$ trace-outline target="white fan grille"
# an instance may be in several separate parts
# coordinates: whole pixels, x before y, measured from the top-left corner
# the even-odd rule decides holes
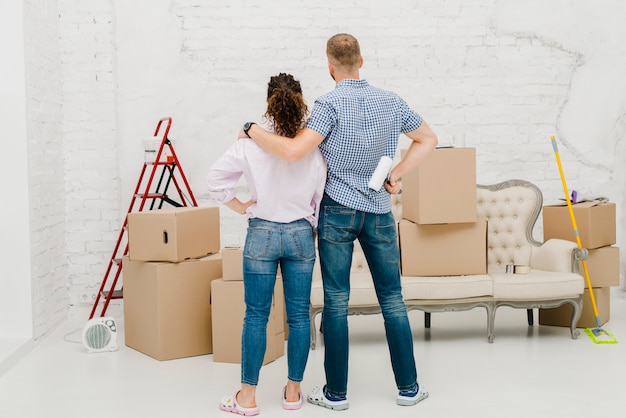
[[[117,326],[114,319],[111,317],[103,317],[101,318],[94,318],[88,321],[83,328],[82,339],[84,345],[89,353],[109,351],[113,351],[117,350]]]
[[[111,331],[109,327],[103,324],[94,324],[86,330],[85,339],[90,348],[95,349],[101,349],[107,346],[111,340]]]

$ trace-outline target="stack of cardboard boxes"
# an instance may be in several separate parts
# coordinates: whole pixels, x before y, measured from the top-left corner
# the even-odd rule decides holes
[[[479,274],[487,274],[487,221],[477,219],[476,188],[476,154],[474,148],[438,148],[423,163],[402,178],[402,218],[398,225],[401,256],[401,271],[403,276],[449,276]]]
[[[185,207],[132,213],[128,214],[128,255],[123,258],[124,307],[125,344],[160,361],[213,353],[213,361],[241,363],[241,339],[245,306],[243,292],[242,248],[227,248],[220,251],[220,216],[218,207]],[[284,302],[282,280],[278,276],[267,334],[267,346],[264,364],[284,355]]]
[[[585,279],[585,290],[583,298],[583,309],[581,317],[578,323],[578,327],[585,328],[597,326],[589,291],[593,292],[598,311],[598,316],[602,325],[610,319],[610,287],[619,285],[619,248],[615,246],[616,240],[616,208],[615,203],[598,201],[586,201],[572,205],[574,216],[582,247],[588,249],[589,255],[586,261],[587,269],[592,288],[590,290]],[[543,206],[543,219],[544,241],[553,238],[563,239],[576,242],[573,225],[568,206],[564,204]],[[550,309],[540,309],[539,316],[539,323],[543,325],[570,326],[572,309],[569,304],[558,308]],[[580,273],[584,276],[583,266],[581,261],[579,267]]]
[[[159,360],[166,360],[212,353],[211,312],[211,282],[222,276],[222,261],[220,252],[220,232],[219,209],[215,207],[184,207],[132,213],[128,214],[128,255],[122,259],[125,345]]]
[[[242,261],[243,263],[243,249],[239,247],[225,247],[222,251],[222,267],[223,277],[211,283],[212,302],[213,356],[213,361],[218,362],[241,363],[241,341],[243,322],[245,310]],[[266,349],[263,364],[266,364],[284,355],[285,335],[284,322],[284,301],[282,280],[279,274],[276,281],[273,299],[267,326],[266,343]]]

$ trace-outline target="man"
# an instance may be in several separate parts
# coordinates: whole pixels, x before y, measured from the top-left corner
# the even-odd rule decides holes
[[[327,161],[328,173],[325,194],[320,206],[318,244],[324,291],[324,306],[322,318],[324,333],[326,385],[312,390],[308,397],[310,403],[336,410],[347,410],[348,350],[348,304],[350,289],[350,270],[354,241],[358,239],[368,262],[384,320],[392,367],[399,392],[395,403],[403,406],[414,405],[428,396],[426,388],[418,383],[411,330],[402,296],[396,224],[391,211],[390,195],[401,192],[399,179],[426,158],[436,147],[438,139],[426,122],[396,94],[372,87],[358,76],[363,62],[358,41],[350,34],[336,34],[327,41],[328,70],[336,85],[335,89],[316,100],[307,125],[293,140],[266,131],[251,122],[244,124],[244,133],[273,155],[295,162],[318,146]],[[394,157],[401,132],[413,141],[403,159],[390,171],[388,179],[379,190],[369,189],[368,183],[382,156]]]

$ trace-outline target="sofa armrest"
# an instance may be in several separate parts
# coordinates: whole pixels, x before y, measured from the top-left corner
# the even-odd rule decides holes
[[[579,248],[575,242],[561,239],[549,239],[539,246],[533,248],[531,256],[530,267],[534,269],[557,272],[579,273],[578,265],[579,261],[587,259],[588,253],[587,249],[583,248]]]

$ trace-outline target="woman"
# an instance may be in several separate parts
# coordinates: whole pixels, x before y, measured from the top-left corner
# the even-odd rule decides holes
[[[284,289],[287,323],[289,328],[287,352],[288,368],[287,382],[282,392],[282,404],[284,409],[300,409],[303,399],[300,387],[308,357],[310,336],[309,303],[313,267],[315,259],[314,235],[326,178],[326,164],[318,148],[298,162],[290,162],[273,157],[247,138],[244,129],[244,138],[237,141],[210,169],[207,181],[208,192],[214,200],[248,217],[248,227],[244,251],[244,296],[246,307],[242,336],[241,388],[234,395],[225,397],[220,402],[220,409],[242,415],[255,415],[259,413],[255,396],[266,345],[266,329],[278,267],[280,265]],[[270,78],[268,86],[267,110],[264,116],[269,129],[284,136],[293,137],[305,125],[308,109],[303,97],[300,83],[290,75],[282,73]],[[246,202],[240,201],[235,195],[235,189],[242,174],[245,178],[252,198]]]

